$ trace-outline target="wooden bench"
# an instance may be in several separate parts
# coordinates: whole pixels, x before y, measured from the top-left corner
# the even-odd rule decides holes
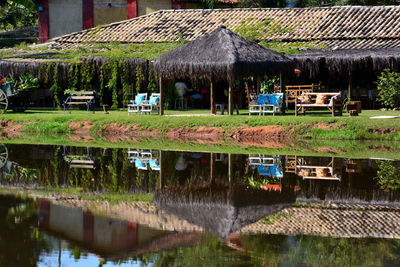
[[[71,91],[70,94],[63,104],[64,110],[64,114],[68,108],[69,109],[71,108],[70,107],[75,105],[78,106],[86,105],[88,114],[91,108],[94,114],[94,108],[96,92],[94,91]]]
[[[327,108],[331,111],[333,117],[337,115],[341,116],[342,114],[342,107],[341,94],[340,92],[338,93],[304,93],[303,96],[309,96],[310,98],[310,103],[299,103],[298,97],[295,98],[295,115],[297,116],[300,111],[304,116],[305,114],[307,109],[314,108],[318,107]],[[316,98],[318,95],[322,95],[327,97],[325,104],[316,104]]]
[[[289,104],[290,103],[294,103],[296,98],[304,93],[310,93],[321,90],[324,87],[320,85],[322,84],[312,84],[308,85],[289,85],[285,86],[285,104],[287,109]],[[281,91],[279,86],[274,86],[275,93],[277,93]]]

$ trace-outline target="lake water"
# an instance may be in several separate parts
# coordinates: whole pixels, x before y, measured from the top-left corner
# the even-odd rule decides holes
[[[94,148],[61,146],[0,144],[0,266],[250,266],[268,265],[276,266],[400,266],[400,162],[387,159],[356,159],[294,155],[236,154],[129,149]]]

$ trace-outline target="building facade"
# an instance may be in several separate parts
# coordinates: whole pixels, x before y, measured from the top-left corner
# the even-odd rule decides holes
[[[41,0],[36,2],[38,7],[39,21],[39,38],[40,42],[46,42],[48,39],[66,34],[83,30],[110,23],[129,19],[151,13],[158,10],[169,9],[193,9],[204,8],[204,2],[200,0]],[[222,0],[218,7],[229,7],[234,5],[238,0]]]

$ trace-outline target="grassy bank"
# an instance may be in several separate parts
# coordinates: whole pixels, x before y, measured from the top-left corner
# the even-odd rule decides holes
[[[186,116],[128,115],[126,111],[111,111],[109,115],[99,112],[88,114],[84,111],[73,111],[64,115],[62,111],[28,111],[24,113],[16,113],[10,112],[0,115],[0,120],[23,124],[21,131],[39,133],[71,133],[71,122],[81,122],[78,127],[84,127],[85,122],[89,125],[91,134],[100,134],[112,123],[121,125],[128,129],[133,128],[137,131],[144,130],[157,130],[161,134],[171,129],[196,129],[202,127],[216,127],[228,134],[241,127],[253,127],[271,125],[282,125],[286,133],[290,132],[292,136],[302,139],[338,139],[361,140],[369,139],[384,140],[400,140],[400,119],[370,119],[371,116],[393,115],[400,116],[400,111],[364,111],[357,117],[350,117],[346,114],[341,117],[331,117],[329,113],[324,111],[311,112],[307,115],[295,117],[292,110],[282,116],[248,116],[245,110],[240,113],[247,115],[221,116]],[[207,110],[193,111],[166,111],[166,115],[181,115],[208,114]]]
[[[10,138],[0,138],[0,144],[29,144],[67,146],[107,148],[136,149],[157,149],[167,151],[180,151],[226,153],[237,154],[263,154],[270,155],[315,156],[354,158],[383,158],[400,160],[400,142],[385,141],[329,140],[301,140],[294,143],[283,142],[280,147],[271,148],[265,147],[244,145],[230,141],[223,141],[215,143],[202,143],[194,141],[171,140],[164,138],[153,139],[155,138],[125,139],[119,142],[112,142],[103,137],[99,136],[89,141],[84,139],[77,141],[69,135],[63,134],[54,134],[50,135],[38,134],[23,134],[22,136]]]

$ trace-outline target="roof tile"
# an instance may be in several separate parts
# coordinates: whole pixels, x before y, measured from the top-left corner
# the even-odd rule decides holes
[[[251,18],[259,22],[270,18],[283,29],[289,29],[289,31],[267,33],[270,29],[265,29],[264,40],[280,40],[285,42],[302,41],[319,41],[331,47],[348,48],[360,48],[391,47],[399,45],[400,33],[400,6],[371,6],[367,7],[353,6],[345,6],[343,7],[295,8],[237,9],[195,10],[169,10],[159,11],[129,20],[119,22],[62,36],[54,39],[61,46],[73,46],[73,44],[64,44],[69,43],[107,42],[111,41],[141,43],[146,41],[167,42],[177,40],[179,35],[188,40],[193,40],[216,29],[219,25],[224,24],[234,31],[242,21]]]

